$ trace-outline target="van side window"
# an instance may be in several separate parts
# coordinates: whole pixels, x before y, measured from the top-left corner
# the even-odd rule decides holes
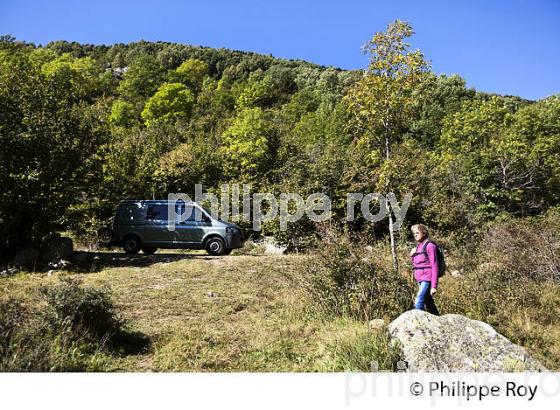
[[[182,214],[184,214],[186,205],[185,204],[183,201],[180,200],[175,203],[175,209],[176,217],[179,218],[184,218],[187,216]]]
[[[187,221],[198,221],[196,222],[206,221],[207,219],[204,214],[202,210],[189,206],[186,208],[186,212],[187,212],[185,216],[188,216],[184,219]]]
[[[120,205],[118,213],[118,219],[122,221],[141,221],[143,218],[142,212],[143,210],[142,203],[138,202],[139,203],[127,203]]]
[[[160,220],[167,221],[168,219],[168,206],[165,204],[153,204],[148,206],[146,214],[146,219],[149,220]]]

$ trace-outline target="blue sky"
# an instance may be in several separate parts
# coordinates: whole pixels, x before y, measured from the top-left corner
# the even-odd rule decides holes
[[[529,0],[387,1],[370,0],[322,1],[287,0],[272,2],[251,0],[173,1],[59,1],[0,1],[0,34],[11,34],[20,40],[42,44],[55,40],[64,40],[98,44],[126,43],[139,40],[176,42],[251,51],[287,58],[303,59],[320,64],[350,69],[367,67],[367,58],[360,53],[360,46],[377,31],[384,30],[388,23],[398,18],[409,21],[417,33],[412,39],[413,47],[422,49],[436,73],[459,74],[467,80],[468,85],[482,91],[516,95],[531,99],[538,99],[560,92],[560,0]]]

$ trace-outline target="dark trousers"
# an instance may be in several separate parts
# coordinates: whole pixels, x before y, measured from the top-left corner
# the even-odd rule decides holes
[[[431,281],[420,281],[419,284],[419,288],[417,296],[415,300],[415,309],[426,310],[430,313],[439,316],[439,312],[436,306],[433,298],[430,293],[431,285]]]

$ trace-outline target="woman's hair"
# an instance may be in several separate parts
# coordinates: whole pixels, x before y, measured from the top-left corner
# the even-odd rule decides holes
[[[429,235],[428,229],[425,225],[421,224],[416,224],[411,227],[411,231],[415,230],[416,229],[425,235],[425,237],[428,237]]]

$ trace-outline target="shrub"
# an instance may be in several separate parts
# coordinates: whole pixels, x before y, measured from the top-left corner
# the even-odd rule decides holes
[[[33,309],[26,307],[21,301],[13,299],[0,301],[0,371],[72,371],[99,370],[103,360],[103,352],[110,352],[107,348],[114,344],[133,340],[122,331],[123,324],[105,289],[97,289],[81,286],[79,281],[71,279],[63,279],[59,284],[41,287],[41,293],[46,303]]]
[[[384,317],[391,319],[396,317],[401,313],[411,307],[411,299],[412,291],[406,279],[401,275],[381,266],[376,259],[377,255],[367,252],[362,245],[352,243],[347,236],[337,236],[333,234],[328,234],[325,239],[317,254],[311,258],[307,268],[309,274],[306,281],[312,300],[325,311],[337,315],[343,315],[365,320]]]
[[[9,299],[5,301],[0,301],[0,348],[2,352],[9,347],[15,332],[20,328],[26,317],[27,311],[19,301],[15,299]]]
[[[489,230],[479,249],[479,256],[482,267],[501,271],[514,279],[523,278],[540,281],[549,280],[560,281],[560,208],[551,210],[546,214],[541,216],[519,219],[510,218],[492,225]]]
[[[81,286],[81,281],[71,278],[62,278],[59,284],[47,287],[42,287],[41,291],[49,306],[45,314],[45,318],[54,333],[65,330],[69,331],[73,339],[77,340],[82,338],[89,341],[109,341],[123,328],[124,322],[119,316],[111,300],[109,290]]]
[[[46,346],[40,343],[32,343],[41,340],[35,337],[37,330],[29,325],[29,312],[18,299],[9,299],[0,302],[0,371],[23,370],[32,370],[36,364],[40,363],[45,356]]]
[[[0,302],[0,371],[38,371],[61,370],[78,370],[82,367],[70,365],[66,359],[66,354],[62,351],[60,342],[64,339],[65,334],[55,335],[49,332],[44,322],[38,319],[38,315],[33,315],[33,312],[24,306],[21,301],[12,299]],[[66,349],[67,352],[71,350],[78,351],[75,349]]]

